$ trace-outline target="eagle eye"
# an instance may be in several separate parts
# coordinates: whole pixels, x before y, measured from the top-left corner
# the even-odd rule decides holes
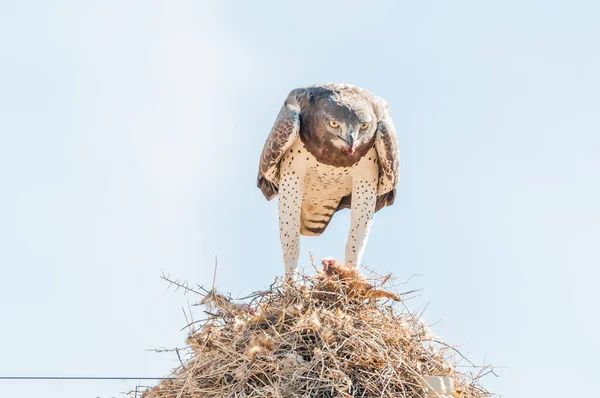
[[[369,126],[369,124],[367,123],[361,123],[360,128],[362,130],[366,130]]]
[[[339,123],[335,121],[331,120],[329,120],[329,125],[333,128],[337,128],[339,127]]]

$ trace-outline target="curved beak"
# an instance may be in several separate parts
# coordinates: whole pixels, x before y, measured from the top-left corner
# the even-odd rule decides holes
[[[357,132],[352,128],[350,128],[348,132],[347,140],[348,144],[348,152],[353,154],[354,153],[356,148]]]

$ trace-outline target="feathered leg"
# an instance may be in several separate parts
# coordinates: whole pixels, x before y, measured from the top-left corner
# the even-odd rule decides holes
[[[300,228],[301,208],[303,196],[303,185],[306,169],[304,161],[297,156],[295,158],[289,154],[283,158],[282,163],[279,187],[279,198],[278,202],[279,214],[280,238],[282,246],[284,258],[286,279],[296,280],[300,245]]]
[[[345,257],[345,264],[359,267],[365,250],[369,232],[375,211],[376,200],[377,196],[377,168],[373,166],[373,162],[370,162],[365,159],[360,162],[353,172],[353,181],[351,205],[351,226],[346,246]]]

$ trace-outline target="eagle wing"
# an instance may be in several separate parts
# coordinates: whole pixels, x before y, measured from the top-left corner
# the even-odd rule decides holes
[[[296,89],[289,94],[276,119],[269,135],[264,145],[260,158],[257,185],[261,190],[267,200],[271,200],[277,195],[279,184],[279,177],[280,161],[284,154],[298,137],[300,128],[300,113],[301,109],[296,96],[301,89]]]
[[[391,117],[391,113],[387,104],[383,99],[379,99],[380,103],[380,115],[375,140],[375,146],[379,160],[379,177],[377,195],[376,211],[385,206],[393,205],[399,180],[400,168],[400,157],[398,147],[398,142],[395,127]]]

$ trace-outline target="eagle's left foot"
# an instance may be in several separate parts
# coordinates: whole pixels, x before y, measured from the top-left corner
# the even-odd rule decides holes
[[[297,271],[293,273],[285,276],[284,283],[285,288],[293,287],[294,286],[299,284],[299,283],[302,279],[299,273]]]

